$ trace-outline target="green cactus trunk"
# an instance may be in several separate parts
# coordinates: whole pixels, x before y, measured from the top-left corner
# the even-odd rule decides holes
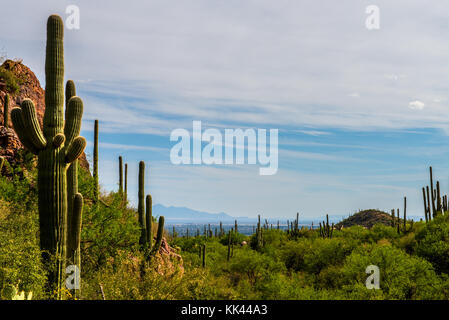
[[[152,246],[153,237],[152,224],[152,219],[153,221],[152,214],[152,199],[151,195],[147,195],[146,198],[146,240],[148,248],[151,252]]]
[[[406,197],[404,197],[404,215],[403,228],[405,234],[407,232],[406,227]]]
[[[4,107],[3,111],[4,121],[4,125],[7,129],[9,126],[9,96],[7,92],[4,101]]]
[[[203,245],[203,250],[202,263],[202,267],[205,268],[206,266],[206,244]]]
[[[227,261],[231,260],[230,259],[231,251],[231,233],[229,230],[228,235],[228,240]]]
[[[122,197],[123,195],[123,161],[122,156],[119,156],[119,188],[118,192]]]
[[[426,191],[428,207],[428,217],[429,221],[432,220],[431,210],[430,193],[429,186],[426,186]]]
[[[94,201],[97,202],[99,198],[99,185],[98,164],[98,147],[99,127],[99,121],[95,119],[94,126],[94,140],[93,161],[93,168],[94,188],[94,192],[93,190],[94,196]]]
[[[433,186],[433,178],[432,167],[429,167],[430,183],[430,191],[431,201],[432,213],[432,217],[435,217],[436,213],[435,202],[435,198]]]
[[[427,224],[428,221],[427,211],[426,196],[425,189],[426,188],[422,187],[423,200],[424,208],[425,220]]]
[[[38,198],[40,233],[40,242],[44,262],[48,270],[49,289],[56,292],[57,299],[63,298],[62,289],[65,282],[65,271],[68,243],[68,238],[67,193],[67,167],[82,154],[86,144],[85,139],[78,136],[80,131],[83,106],[81,99],[73,96],[69,101],[64,126],[64,92],[63,23],[61,17],[52,14],[47,21],[47,37],[45,71],[46,78],[45,99],[46,107],[43,122],[43,133],[37,119],[36,112],[33,102],[28,99],[23,101],[20,108],[14,108],[11,113],[11,118],[15,129],[24,146],[38,156]],[[76,201],[82,208],[82,202],[77,195]],[[82,211],[78,208],[71,212]]]
[[[141,246],[141,248],[143,248],[146,242],[145,216],[145,192],[144,188],[145,184],[145,165],[144,161],[140,161],[139,164],[138,190],[138,220],[140,228],[141,233],[140,236],[139,243]]]
[[[397,233],[400,234],[400,216],[399,207],[397,210]]]
[[[158,253],[162,243],[162,241],[164,230],[164,220],[165,222],[164,216],[160,216],[159,219],[158,224],[158,228],[156,237],[156,241],[154,246],[150,254],[151,255],[153,256],[157,254]]]
[[[124,200],[126,204],[127,200],[127,183],[128,179],[127,181],[128,171],[128,165],[129,164],[125,163],[125,167],[124,184]]]

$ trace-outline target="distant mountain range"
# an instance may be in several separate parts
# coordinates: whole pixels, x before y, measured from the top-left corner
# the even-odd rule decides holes
[[[181,223],[219,223],[220,221],[224,223],[233,223],[236,219],[240,225],[240,223],[248,223],[252,224],[257,223],[257,217],[235,217],[223,212],[217,213],[212,213],[199,211],[185,207],[163,206],[165,205],[157,204],[153,206],[153,216],[164,216],[168,224]],[[266,218],[271,223],[276,224],[279,219],[281,224],[285,224],[287,220],[292,221],[296,218],[296,214],[292,214],[292,216],[287,218],[272,218],[261,216],[263,224]],[[300,215],[300,224],[309,224],[313,221],[317,222],[325,219],[325,217],[307,218]],[[348,216],[336,215],[330,216],[329,215],[329,220],[336,223]]]
[[[199,211],[185,207],[166,206],[159,204],[153,205],[153,216],[164,216],[167,224],[169,225],[180,224],[204,224],[208,223],[213,224],[218,224],[220,221],[224,224],[233,224],[236,219],[240,225],[249,224],[254,226],[257,222],[257,217],[235,217],[223,212],[218,213],[214,213]],[[300,225],[310,225],[313,220],[314,225],[318,225],[321,222],[326,219],[325,215],[314,217],[305,217],[301,213],[299,217]],[[281,225],[285,225],[288,219],[291,222],[296,219],[296,213],[289,217],[277,218],[261,216],[262,222],[264,224],[266,218],[270,224],[276,225],[278,220],[280,221]],[[339,215],[329,215],[329,219],[330,223],[337,223],[349,217],[348,213],[344,215]],[[415,221],[419,221],[419,217],[410,216],[409,219],[413,218]]]
[[[247,220],[254,220],[254,218],[251,219],[247,217],[234,217],[227,214],[223,212],[219,213],[211,213],[194,210],[186,207],[182,207],[166,206],[159,204],[153,205],[153,216],[164,216],[167,222],[171,222],[172,223],[176,222],[193,223],[199,222],[204,223],[208,222],[212,223],[217,222],[233,222],[236,218],[238,221]]]

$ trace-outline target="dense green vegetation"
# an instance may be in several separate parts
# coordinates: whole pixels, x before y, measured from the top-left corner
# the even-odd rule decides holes
[[[182,264],[175,258],[158,254],[146,264],[145,253],[139,247],[140,230],[137,211],[123,202],[123,196],[119,193],[100,193],[100,201],[94,203],[93,198],[95,181],[85,169],[79,169],[79,191],[85,195],[81,249],[82,264],[81,277],[81,299],[102,299],[101,286],[106,299],[445,299],[449,298],[449,244],[449,215],[441,215],[428,222],[407,223],[408,232],[398,234],[395,227],[379,224],[370,229],[356,226],[339,230],[335,229],[331,238],[321,236],[319,230],[299,229],[297,234],[276,229],[262,228],[263,242],[259,249],[252,244],[256,243],[256,234],[250,237],[240,234],[224,234],[220,237],[207,236],[168,238],[171,247],[182,256]],[[32,157],[24,156],[25,162],[20,168],[8,168],[15,174],[4,174],[0,179],[0,289],[5,292],[11,284],[26,292],[33,291],[33,299],[48,299],[53,293],[45,291],[46,273],[42,263],[39,242],[39,228],[36,191],[36,170],[32,168]],[[368,265],[377,265],[380,270],[380,290],[370,290],[365,287],[366,276],[365,270]],[[200,247],[206,245],[205,268]],[[157,217],[153,217],[153,235],[157,229]],[[71,293],[67,290],[66,297],[71,299]],[[249,244],[241,245],[244,240]]]

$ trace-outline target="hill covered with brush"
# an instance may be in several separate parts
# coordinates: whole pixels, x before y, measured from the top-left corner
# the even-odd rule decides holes
[[[391,215],[385,212],[379,210],[373,209],[366,209],[368,210],[363,210],[356,213],[336,224],[337,229],[341,227],[345,228],[357,225],[362,226],[366,228],[371,228],[377,224],[381,224],[391,226],[392,224],[392,219]]]

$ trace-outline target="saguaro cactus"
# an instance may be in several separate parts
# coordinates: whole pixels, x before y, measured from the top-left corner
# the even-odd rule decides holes
[[[202,267],[205,268],[206,264],[206,244],[203,244],[203,248],[202,263]]]
[[[119,156],[119,191],[118,191],[120,195],[123,195],[123,161],[122,156]]]
[[[63,20],[58,15],[51,15],[47,23],[47,38],[45,72],[46,77],[45,98],[46,107],[43,122],[43,131],[41,131],[33,102],[27,98],[23,101],[20,108],[14,108],[11,113],[11,118],[15,129],[23,145],[38,156],[38,197],[40,232],[40,243],[44,259],[49,269],[49,281],[50,289],[57,289],[59,299],[60,291],[64,283],[67,248],[67,166],[80,157],[86,145],[86,140],[79,136],[83,109],[82,99],[75,97],[69,98],[64,126],[64,93]],[[76,194],[74,203],[82,205],[82,195]],[[52,266],[49,261],[55,261],[56,265]],[[55,256],[56,260],[51,260],[51,256]],[[81,212],[77,208],[74,212]]]
[[[141,230],[141,234],[139,242],[142,247],[145,243],[146,242],[145,219],[144,215],[145,215],[144,209],[145,205],[144,203],[145,195],[144,184],[145,186],[145,165],[144,161],[140,161],[139,164],[138,190],[138,219]]]
[[[231,260],[230,259],[231,251],[231,231],[229,231],[228,234],[228,238],[227,253],[227,261]]]
[[[125,167],[124,182],[124,199],[126,203],[127,201],[127,183],[128,169],[128,165],[129,164],[125,163]]]
[[[7,92],[6,95],[4,99],[4,107],[3,111],[4,121],[4,125],[7,129],[9,126],[9,96]]]
[[[94,201],[98,201],[99,193],[99,186],[98,165],[98,144],[99,128],[99,124],[98,120],[95,120],[94,125],[94,140],[93,161],[93,168],[94,188]]]
[[[153,234],[152,229],[152,199],[151,195],[148,194],[146,197],[146,239],[148,247],[148,251],[152,249]]]

